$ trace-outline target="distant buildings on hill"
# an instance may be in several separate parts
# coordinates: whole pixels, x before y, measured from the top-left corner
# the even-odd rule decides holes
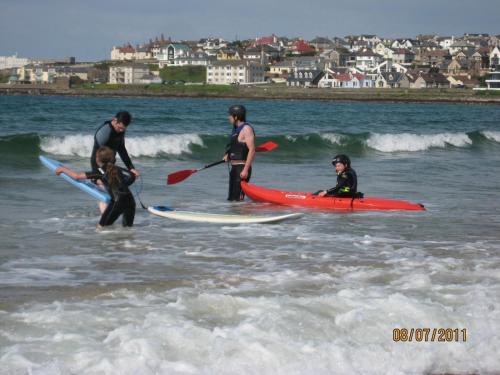
[[[162,35],[143,44],[133,46],[129,43],[111,49],[110,61],[97,64],[75,64],[74,59],[65,62],[47,61],[33,61],[15,56],[0,57],[0,69],[11,70],[10,82],[37,82],[50,83],[56,77],[76,77],[80,80],[126,84],[162,83],[158,71],[165,67],[180,67],[199,66],[206,70],[205,84],[232,84],[283,83],[295,87],[345,88],[366,88],[370,87],[387,88],[474,87],[479,85],[478,78],[486,76],[500,66],[500,36],[484,34],[465,34],[461,37],[430,35],[419,35],[414,38],[383,38],[376,35],[354,35],[333,38],[317,37],[308,41],[301,38],[287,38],[274,35],[261,37],[250,40],[230,42],[220,38],[206,38],[195,41],[175,41]],[[489,87],[494,88],[494,82],[490,82]]]

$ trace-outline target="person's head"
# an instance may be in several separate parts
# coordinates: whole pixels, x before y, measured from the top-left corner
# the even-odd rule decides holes
[[[103,146],[98,149],[96,153],[96,161],[99,166],[102,167],[109,164],[113,164],[116,162],[116,158],[115,151],[107,146]]]
[[[334,157],[332,161],[332,164],[335,168],[337,173],[341,173],[350,168],[351,163],[349,158],[348,156],[343,154],[339,154]]]
[[[110,148],[106,146],[103,146],[98,149],[96,153],[96,161],[99,167],[103,168],[106,174],[109,184],[113,186],[120,182],[120,178],[117,167],[115,165],[116,159],[116,155],[115,151]]]
[[[238,125],[239,123],[247,121],[246,120],[246,108],[242,105],[233,105],[228,108],[229,119],[230,123],[234,125]]]
[[[112,120],[111,123],[116,132],[125,132],[128,126],[131,122],[132,118],[131,114],[127,111],[119,111]]]

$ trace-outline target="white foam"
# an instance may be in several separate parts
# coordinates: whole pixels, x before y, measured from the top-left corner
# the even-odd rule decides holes
[[[321,138],[335,145],[342,145],[342,142],[344,137],[338,134],[332,133],[323,133],[325,134],[321,134]]]
[[[500,132],[498,131],[482,131],[481,134],[488,139],[496,142],[500,142]]]
[[[191,153],[190,146],[195,145],[203,146],[203,141],[199,134],[173,134],[169,135],[161,134],[142,137],[126,137],[126,146],[128,151],[131,156],[144,156],[153,157],[159,155],[179,155],[183,153]],[[78,134],[76,135],[69,135],[61,137],[44,137],[41,141],[41,149],[46,152],[57,155],[65,155],[72,156],[89,157],[91,153],[93,145],[93,136],[89,135]]]
[[[375,133],[370,135],[366,142],[369,147],[382,152],[407,152],[424,151],[433,148],[444,148],[449,145],[457,147],[465,147],[472,144],[472,141],[466,133],[451,133],[429,134],[413,134],[409,133],[391,134],[379,134]]]

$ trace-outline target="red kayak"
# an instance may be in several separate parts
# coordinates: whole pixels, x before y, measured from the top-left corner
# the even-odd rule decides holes
[[[316,208],[340,210],[404,210],[421,211],[425,210],[424,205],[401,200],[396,200],[380,198],[349,198],[327,197],[319,197],[310,193],[281,191],[266,188],[250,184],[242,181],[241,185],[243,190],[248,197],[255,201],[260,202]]]

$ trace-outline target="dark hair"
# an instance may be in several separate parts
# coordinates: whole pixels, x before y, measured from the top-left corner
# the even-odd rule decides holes
[[[103,146],[98,149],[96,153],[96,159],[102,166],[106,174],[108,181],[110,185],[118,185],[121,181],[118,169],[115,165],[116,159],[115,151],[110,148],[106,146]]]
[[[231,116],[235,117],[237,120],[245,122],[246,120],[246,108],[242,105],[231,105],[233,106],[229,107],[228,112]]]
[[[132,118],[131,114],[127,111],[119,111],[115,116],[116,120],[120,123],[121,123],[125,126],[127,126],[131,123],[132,119]]]

